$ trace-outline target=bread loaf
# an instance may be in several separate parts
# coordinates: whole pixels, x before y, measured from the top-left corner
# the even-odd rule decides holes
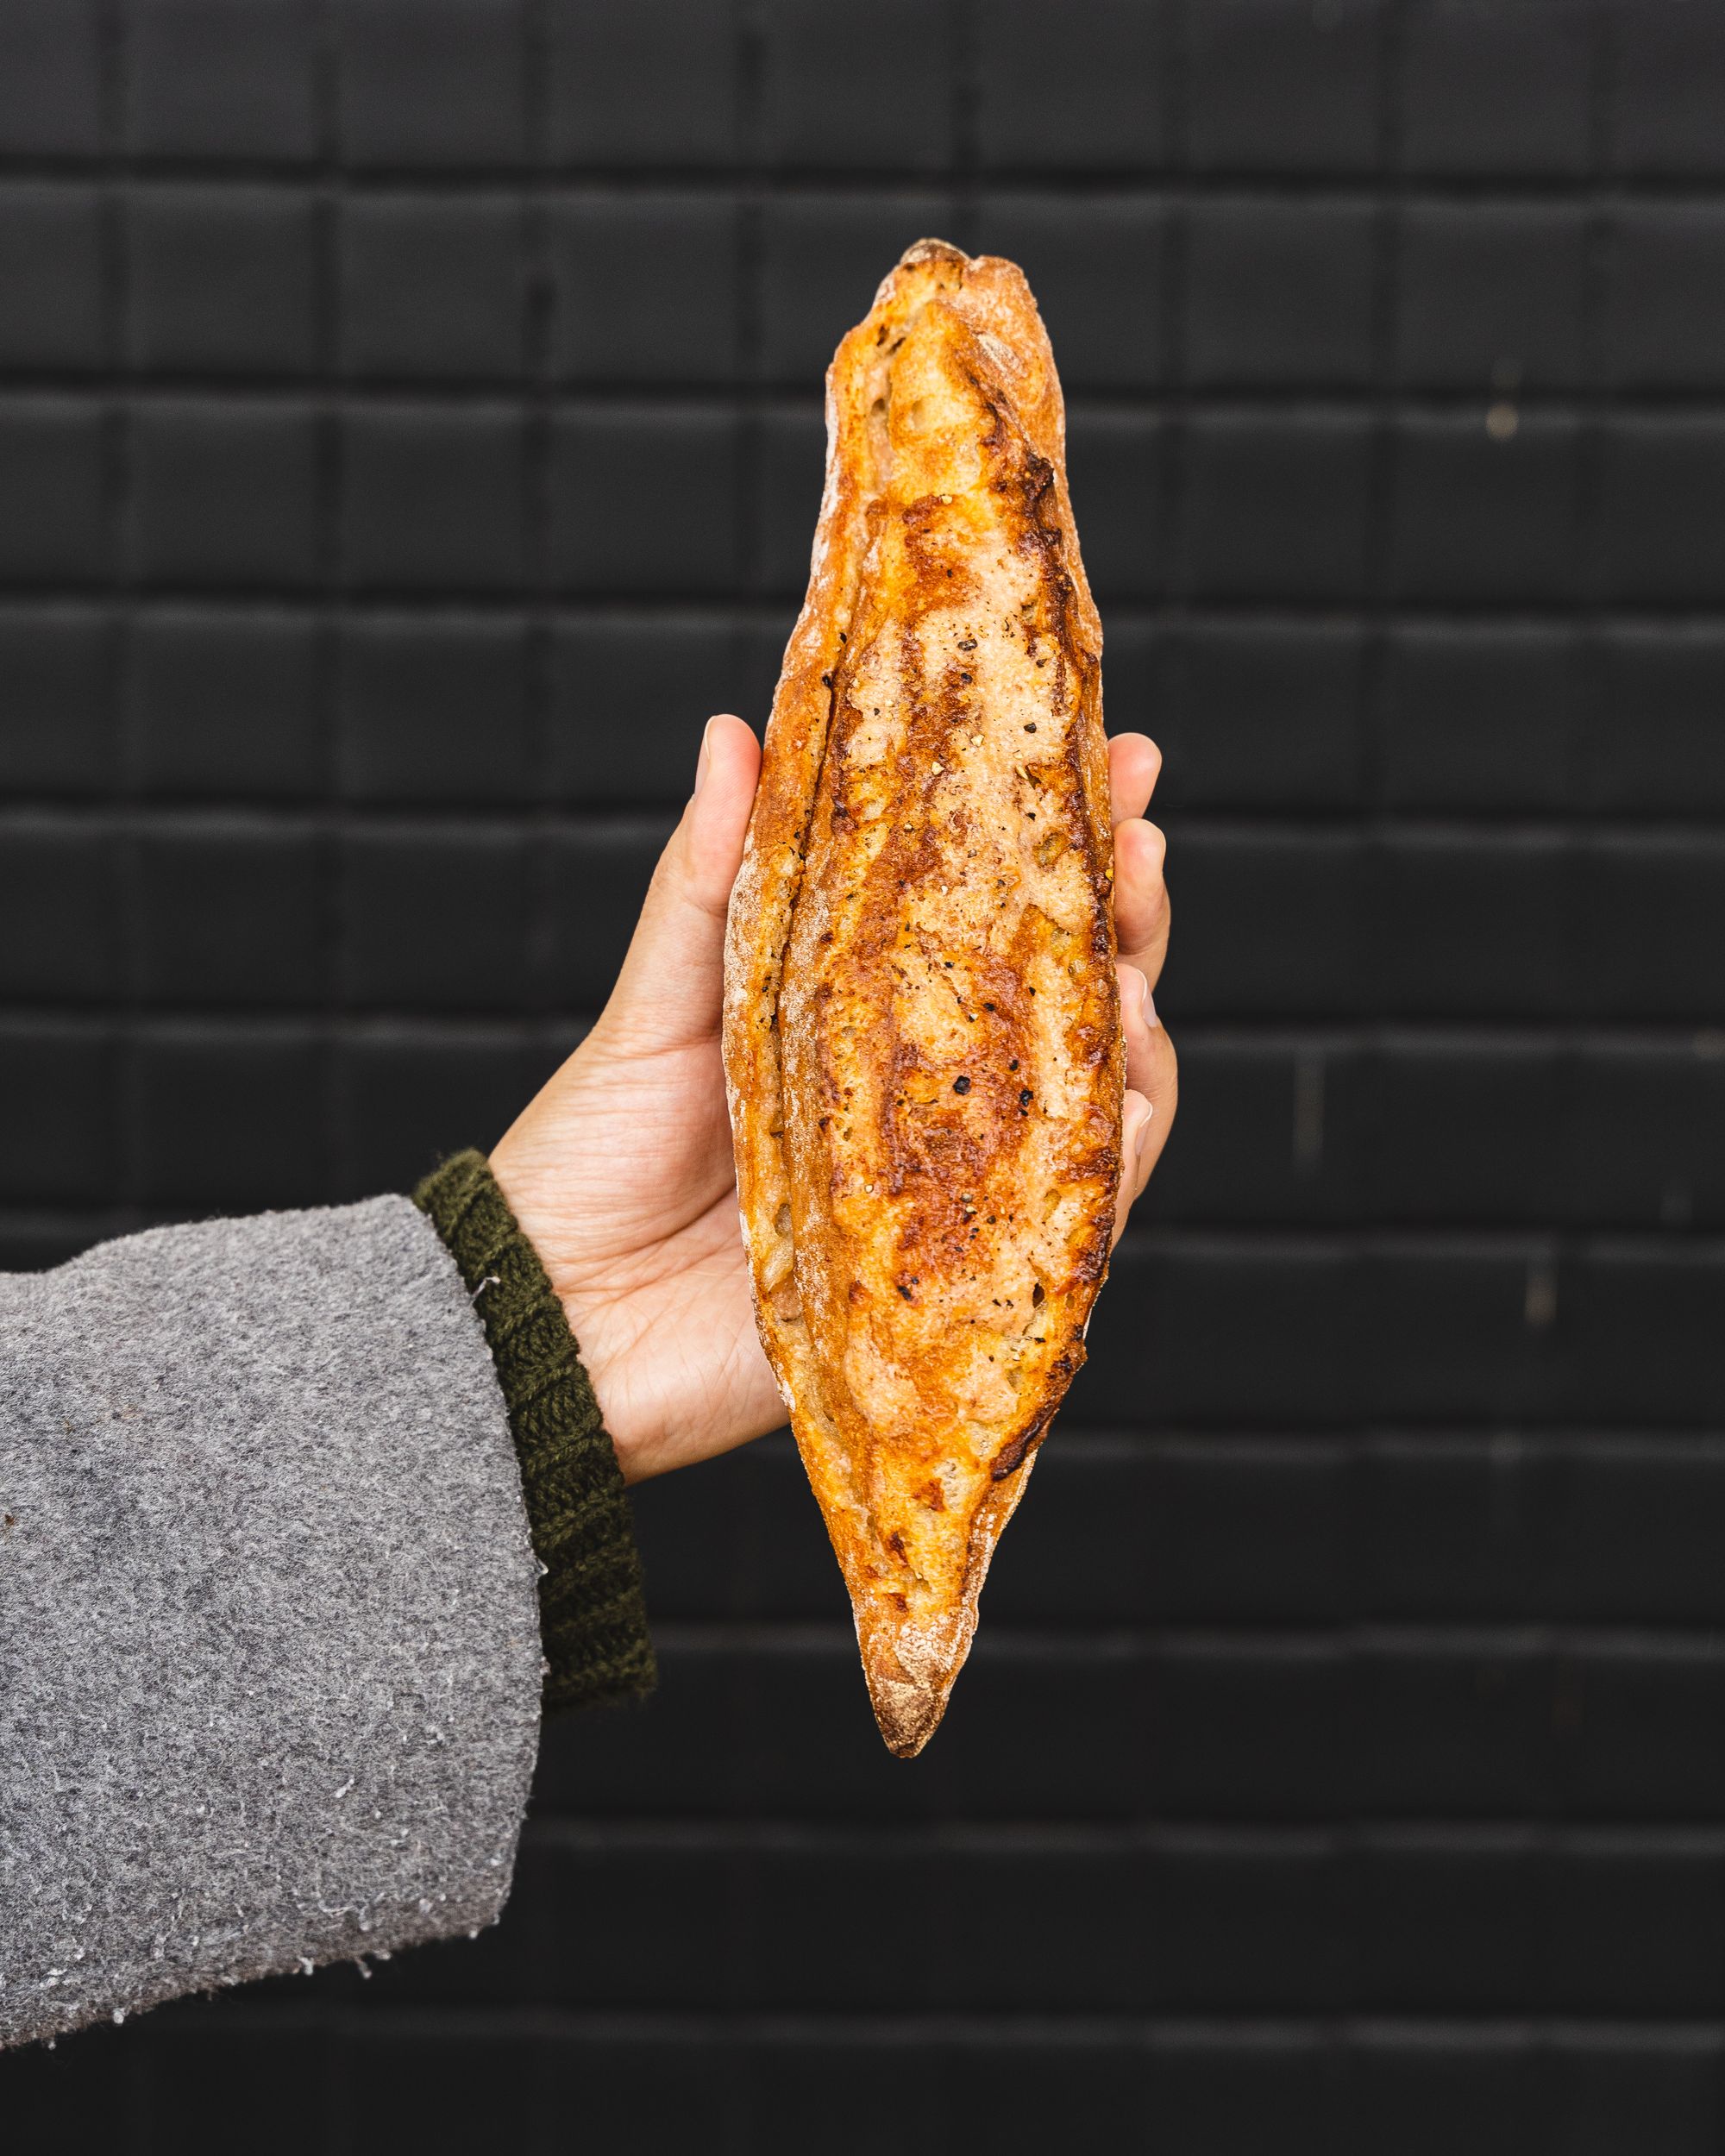
[[[1081,562],[1064,473],[1063,404],[1050,347],[1025,279],[1013,265],[926,240],[910,249],[838,349],[827,379],[828,461],[807,596],[787,650],[727,935],[724,1052],[742,1217],[762,1336],[850,1591],[872,1702],[889,1749],[913,1756],[936,1727],[970,1643],[987,1565],[1082,1355],[1086,1321],[1107,1269],[1119,1178],[1123,1063],[1111,906],[1112,845],[1097,618]]]

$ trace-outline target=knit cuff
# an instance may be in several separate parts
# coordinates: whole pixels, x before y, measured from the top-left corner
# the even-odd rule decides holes
[[[656,1683],[656,1666],[646,1621],[640,1562],[621,1470],[565,1315],[536,1250],[519,1227],[483,1155],[470,1150],[446,1161],[413,1194],[450,1250],[481,1315],[505,1403],[520,1469],[532,1544],[545,1570],[538,1585],[542,1641],[548,1664],[543,1695],[546,1713],[646,1695]]]

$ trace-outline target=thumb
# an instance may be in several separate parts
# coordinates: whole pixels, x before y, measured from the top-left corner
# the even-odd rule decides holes
[[[612,1050],[627,1055],[654,1055],[717,1036],[720,1024],[725,918],[730,894],[741,860],[762,755],[752,730],[735,715],[712,718],[704,733],[693,793],[656,868],[624,962],[595,1032]]]

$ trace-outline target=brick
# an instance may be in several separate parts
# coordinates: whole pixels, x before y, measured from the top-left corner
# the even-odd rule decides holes
[[[1145,723],[1164,751],[1164,766],[1157,793],[1157,810],[1344,810],[1359,805],[1364,792],[1364,639],[1357,626],[1323,623],[1222,620],[1195,623],[1166,638],[1166,653]],[[1107,654],[1111,658],[1120,639],[1111,624]]]
[[[1200,199],[1187,212],[1185,367],[1189,381],[1200,387],[1363,387],[1371,380],[1378,213],[1371,204],[1309,198],[1295,201],[1254,197]]]
[[[114,743],[112,709],[113,630],[102,615],[58,607],[0,611],[0,790],[10,794],[100,793],[110,783]]]
[[[325,783],[324,630],[309,616],[260,610],[166,608],[137,617],[129,628],[129,740],[138,781],[146,791],[181,796],[304,798],[321,793]]]
[[[1408,9],[1400,35],[1400,147],[1403,167],[1411,172],[1475,180],[1486,175],[1579,179],[1588,169],[1593,59],[1589,9],[1583,0],[1566,0],[1529,9],[1462,9],[1445,0],[1422,0]]]
[[[912,1970],[889,1927],[871,1924],[868,1912],[894,1908],[932,1911],[943,1900],[940,1860],[927,1847],[855,1844],[841,1852],[806,1842],[763,1853],[748,1870],[751,1921],[747,1965],[736,1972],[743,1995],[761,2005],[811,2012],[862,2009],[876,2012],[912,2012],[942,2003],[944,1972],[928,1963]],[[850,1941],[843,1958],[809,1952],[811,1943],[823,1936]],[[978,2005],[989,2004],[986,1979],[971,1992]],[[714,1966],[736,1965],[742,1957],[713,1955]],[[1026,1910],[1026,1926],[1035,1927],[1035,1912]]]
[[[546,862],[546,928],[549,991],[560,1009],[596,1012],[607,999],[628,945],[653,867],[670,830],[662,819],[650,823],[609,823],[558,836],[549,843]]]
[[[531,2037],[512,2029],[464,2032],[455,2042],[436,2028],[417,2029],[364,2027],[349,2070],[348,2096],[341,2113],[342,2128],[369,2143],[395,2136],[427,2148],[470,2146],[493,2134],[521,2147],[530,2147],[540,2103]]]
[[[607,408],[560,415],[554,429],[551,463],[553,574],[561,586],[600,594],[705,595],[733,588],[738,569],[739,444],[736,423],[728,413],[696,410]],[[674,517],[665,513],[671,501],[678,506]]]
[[[310,197],[296,191],[224,186],[151,188],[134,193],[128,204],[129,317],[127,339],[131,364],[146,372],[291,374],[306,372],[315,364],[315,229]]]
[[[1717,1392],[1716,1326],[1722,1282],[1720,1263],[1709,1249],[1670,1241],[1653,1250],[1601,1252],[1576,1268],[1560,1289],[1561,1319],[1571,1352],[1559,1401],[1571,1413],[1606,1425],[1706,1426],[1716,1415]]]
[[[343,642],[340,765],[344,794],[358,801],[521,801],[532,791],[529,663],[525,626],[519,620],[445,617],[381,617],[352,622]]]
[[[1081,0],[1063,9],[1059,37],[1045,36],[1046,19],[1034,0],[981,0],[975,28],[978,145],[984,165],[1003,170],[1143,170],[1167,163],[1168,63],[1164,11],[1129,0]]]
[[[1391,1039],[1372,1058],[1375,1144],[1363,1137],[1364,1186],[1376,1216],[1387,1222],[1440,1222],[1458,1225],[1538,1225],[1562,1213],[1569,1167],[1563,1144],[1566,1069],[1558,1052],[1490,1039],[1432,1041],[1423,1037],[1414,1043]]]
[[[1446,1434],[1372,1437],[1359,1445],[1352,1460],[1351,1598],[1356,1609],[1389,1624],[1443,1619],[1513,1623],[1534,1611],[1576,1614],[1552,1595],[1550,1546],[1554,1502],[1547,1478],[1560,1470],[1534,1441]]]
[[[1541,1932],[1534,1840],[1525,1830],[1504,1829],[1459,1837],[1449,1831],[1370,1836],[1362,1852],[1358,1888],[1358,1990],[1377,2009],[1398,2014],[1434,2010],[1484,2014],[1512,2012],[1542,1996]]]
[[[1523,414],[1507,439],[1494,436],[1484,413],[1407,417],[1397,430],[1389,572],[1397,597],[1442,603],[1561,600],[1573,592],[1577,577],[1576,543],[1581,496],[1578,426],[1571,418]]]
[[[1374,1245],[1362,1255],[1336,1240],[1215,1236],[1122,1244],[1111,1287],[1091,1327],[1091,1359],[1070,1411],[1081,1420],[1144,1423],[1151,1402],[1156,1426],[1310,1426],[1356,1417],[1424,1422],[1550,1413],[1564,1371],[1550,1371],[1546,1331],[1527,1322],[1530,1276],[1536,1276],[1535,1256],[1524,1248],[1484,1248],[1433,1240]],[[1695,1318],[1689,1311],[1670,1321],[1672,1351],[1687,1354]],[[1454,1352],[1459,1338],[1471,1343],[1465,1363]]]
[[[1725,152],[1716,125],[1722,97],[1725,97],[1725,26],[1709,9],[1640,7],[1632,0],[1613,0],[1606,16],[1612,63],[1606,99],[1605,123],[1611,166],[1618,172],[1666,175],[1681,179],[1716,174],[1725,168]]]
[[[1145,598],[1164,585],[1164,441],[1161,423],[1147,416],[1078,411],[1069,418],[1067,435],[1069,476],[1087,573],[1099,600]]]
[[[1240,1015],[1343,1013],[1358,1007],[1364,979],[1362,857],[1353,843],[1329,834],[1285,831],[1251,838],[1187,830],[1180,834],[1176,868],[1182,905],[1182,934],[1157,995],[1170,1019]]]
[[[525,62],[524,27],[519,0],[337,0],[341,135],[344,156],[361,167],[482,166],[517,164],[524,153]]]
[[[341,335],[344,364],[358,376],[411,379],[508,378],[523,371],[526,329],[527,279],[523,218],[519,204],[505,198],[367,195],[347,198],[342,210],[341,243]]]
[[[736,379],[739,360],[740,279],[738,218],[732,204],[690,193],[655,193],[608,197],[574,197],[554,203],[549,211],[547,240],[555,298],[555,364],[559,376],[576,382],[724,384]]]
[[[1699,416],[1618,417],[1605,424],[1600,447],[1598,571],[1607,597],[1663,605],[1716,604],[1725,593],[1725,565],[1715,543],[1716,505],[1725,478],[1725,423]]]
[[[1576,1645],[1567,1654],[1562,1702],[1570,1739],[1568,1805],[1576,1815],[1606,1819],[1643,1816],[1712,1821],[1725,1781],[1725,1735],[1720,1713],[1722,1676],[1717,1649],[1711,1641],[1688,1639],[1654,1643],[1609,1639]]]
[[[944,169],[952,160],[952,54],[947,22],[913,0],[880,0],[868,38],[857,39],[845,17],[818,0],[763,0],[760,128],[761,154],[769,165],[920,171]]]
[[[1059,198],[990,191],[979,214],[975,245],[980,251],[1006,255],[1025,269],[1051,336],[1065,391],[1144,391],[1161,383],[1166,373],[1165,283],[1169,222],[1163,204],[1133,197]]]
[[[353,585],[376,590],[511,591],[523,580],[526,542],[525,442],[521,413],[506,406],[451,407],[369,406],[351,408],[342,417],[342,543],[344,568]]]
[[[949,2084],[955,2090],[955,2106],[980,2145],[1007,2149],[1018,2135],[1027,2147],[1060,2147],[1074,2156],[1107,2156],[1119,2147],[1121,2131],[1142,2117],[1166,2118],[1166,2107],[1159,2098],[1153,2105],[1147,2084],[1151,2071],[1142,2048],[1089,2037],[1087,2032],[1065,2043],[1021,2044],[982,2053],[962,2053],[949,2063]],[[1075,2105],[1074,2090],[1082,2090],[1082,2102]]]
[[[0,184],[0,368],[16,372],[94,371],[104,363],[106,342],[102,296],[102,236],[97,194],[89,187],[9,181]]]
[[[442,1158],[469,1145],[489,1150],[530,1100],[536,1075],[514,1030],[368,1020],[343,1037],[337,1048],[337,1081],[346,1156],[342,1181],[348,1195],[360,1196],[380,1190],[409,1190]]]
[[[783,657],[794,622],[794,610],[788,599],[781,599],[763,618],[745,623],[742,631],[742,687],[739,693],[738,711],[759,733],[766,723],[781,672]]]
[[[819,409],[768,412],[760,420],[753,448],[753,475],[758,497],[758,583],[762,589],[788,601],[800,602],[809,578],[812,546],[822,492],[825,437],[825,425]]]
[[[352,831],[344,845],[342,980],[348,1001],[361,1006],[516,1012],[526,1000],[530,975],[530,946],[534,910],[527,849],[522,835],[512,830],[461,831],[393,827]]]
[[[220,2115],[248,2101],[260,2107],[260,2156],[290,2156],[293,2147],[325,2140],[341,2113],[343,2067],[335,2032],[298,2015],[268,2018],[206,2006],[179,2006],[175,2017],[152,2023],[133,2040],[134,2115],[148,2118],[158,2134],[166,2128],[189,2156],[216,2156],[221,2146]]]
[[[1164,1955],[1177,1956],[1187,1940],[1154,1898],[1165,1870],[1151,1853],[1110,1838],[1083,1846],[1029,1846],[1030,1837],[990,1838],[944,1852],[934,1877],[906,1851],[905,1889],[925,1908],[940,1908],[956,1947],[951,1956],[922,1974],[918,2004],[963,2000],[971,2010],[1021,2012],[1029,2003],[1063,2013],[1145,2009],[1152,2002]],[[900,1890],[888,1875],[862,1886],[859,1909],[888,1905]],[[1035,1974],[1023,1967],[1023,1944],[1035,1940]],[[812,1864],[832,1869],[832,1858],[824,1851],[812,1853]]]
[[[39,2044],[18,2047],[7,2066],[8,2122],[28,2144],[60,2156],[80,2144],[122,2143],[135,2115],[133,2078],[128,2071],[124,2036],[97,2028],[97,2045],[85,2053],[85,2064],[78,2065],[75,2048]],[[93,2071],[88,2063],[93,2054],[101,2065]]]
[[[1725,1463],[1716,1438],[1639,1434],[1553,1442],[1528,1468],[1521,1509],[1529,1515],[1524,1532],[1530,1545],[1537,1539],[1540,1566],[1533,1606],[1583,1622],[1716,1626],[1722,1596],[1715,1559],[1719,1528],[1725,1524]]]
[[[1320,1814],[1355,1778],[1348,1733],[1348,1672],[1343,1655],[1331,1645],[1280,1638],[1245,1645],[1201,1636],[1170,1639],[1156,1654],[1146,1717],[1148,1739],[1153,1755],[1154,1808],[1172,1816],[1201,1819],[1272,1815],[1294,1819]]]
[[[0,153],[13,156],[88,156],[98,151],[102,136],[98,13],[95,0],[10,0],[0,21]]]
[[[1725,947],[1725,837],[1690,837],[1672,833],[1648,837],[1603,835],[1590,851],[1589,871],[1577,914],[1576,932],[1588,956],[1593,1007],[1616,1015],[1710,1023],[1719,1016],[1717,956]]]
[[[1703,2156],[1717,2140],[1721,2101],[1719,2047],[1711,2030],[1628,2029],[1561,2031],[1554,2039],[1552,2125],[1562,2146],[1578,2156],[1608,2156],[1647,2134],[1652,2144],[1677,2156]]]
[[[1600,671],[1605,694],[1584,709],[1586,780],[1592,805],[1607,812],[1716,816],[1725,811],[1725,732],[1716,722],[1725,698],[1725,630],[1710,624],[1664,622],[1654,624],[1613,624],[1605,627],[1600,648]]]
[[[1347,599],[1358,597],[1364,584],[1371,457],[1370,426],[1355,416],[1276,415],[1220,411],[1203,413],[1191,420],[1183,440],[1186,585],[1192,596],[1230,599]]]
[[[855,2054],[850,2044],[815,2039],[787,2046],[756,2066],[758,2116],[771,2120],[781,2149],[787,2151],[821,2146],[834,2156],[865,2156],[878,2145],[878,2123],[871,2117],[872,2105],[834,2105],[834,2091],[856,2072]],[[905,2043],[893,2054],[894,2143],[908,2156],[934,2156],[949,2146],[940,2099],[940,2054],[927,2043]]]
[[[35,1020],[0,1023],[0,1190],[7,1205],[97,1205],[116,1187],[118,1166],[117,1063],[115,1044],[106,1028],[66,1021]]]
[[[1377,1013],[1399,1015],[1500,1016],[1515,1020],[1573,1011],[1584,986],[1577,975],[1570,930],[1573,918],[1569,851],[1563,838],[1544,832],[1494,835],[1488,842],[1442,831],[1408,834],[1381,851],[1374,865],[1375,966],[1366,1003]]]
[[[1721,2098],[1718,2046],[1709,2030],[1653,2028],[1559,2034],[1553,2045],[1556,2096],[1552,2115],[1554,2128],[1578,2156],[1601,2156],[1646,2130],[1676,2156],[1701,2156],[1716,2137]]]
[[[113,993],[116,979],[117,922],[110,841],[101,830],[65,816],[9,815],[0,828],[0,916],[9,926],[0,943],[0,996],[47,1003],[91,1001]]]
[[[242,588],[310,583],[318,571],[318,424],[310,408],[297,403],[260,404],[205,398],[138,404],[130,417],[131,545],[136,572],[146,583],[160,586]]]
[[[1143,732],[1163,743],[1165,774],[1168,736],[1174,722],[1174,692],[1170,683],[1178,662],[1170,648],[1173,640],[1157,621],[1113,615],[1107,630],[1105,680],[1105,723],[1111,736],[1130,730]],[[1158,800],[1164,807],[1171,794],[1161,792],[1166,779],[1158,781]]]
[[[1716,389],[1725,382],[1725,215],[1714,204],[1625,203],[1612,210],[1609,229],[1609,265],[1603,329],[1606,374],[1612,385],[1626,389]]]
[[[1681,1231],[1725,1225],[1725,1165],[1715,1140],[1725,1112],[1725,1044],[1709,1032],[1674,1046],[1600,1042],[1578,1059],[1573,1079],[1568,1215],[1583,1224]]]
[[[690,792],[703,729],[714,711],[743,710],[739,638],[731,623],[720,616],[640,616],[620,614],[576,617],[558,624],[552,644],[549,783],[555,798],[584,807],[684,799]]]
[[[72,399],[12,396],[0,401],[0,465],[8,478],[0,502],[0,579],[25,586],[99,580],[109,567],[110,548],[104,503],[106,448],[102,414],[94,405]]]
[[[655,1566],[655,1606],[669,1617],[712,1615],[794,1617],[844,1623],[849,1604],[824,1539],[808,1533],[814,1500],[787,1432],[731,1454],[702,1489],[694,1478],[667,1476],[641,1486],[634,1501],[644,1560]]]
[[[544,2040],[545,2071],[556,2085],[580,2088],[582,2117],[599,2143],[629,2147],[634,2156],[680,2156],[693,2123],[718,2137],[736,2104],[735,2090],[747,2071],[747,2054],[731,2042],[710,2040],[705,2034],[667,2040],[622,2034],[606,2027],[601,2034],[581,2037],[558,2033]]]
[[[768,380],[817,394],[839,339],[868,312],[876,288],[906,248],[921,236],[941,234],[950,217],[940,197],[924,193],[847,198],[792,194],[770,200],[762,206],[759,222],[760,365]]]
[[[1569,390],[1580,386],[1584,373],[1583,317],[1588,245],[1585,215],[1578,204],[1415,202],[1402,213],[1396,264],[1396,363],[1399,380],[1410,387],[1465,391]]]
[[[129,898],[136,993],[149,1003],[223,1007],[313,1004],[323,994],[326,931],[317,844],[310,833],[259,819],[204,816],[150,826],[138,837]]]
[[[225,0],[133,0],[129,11],[127,135],[132,148],[146,157],[308,160],[317,154],[317,22],[312,0],[249,0],[242,7]]]
[[[1352,1284],[1350,1257],[1335,1245],[1319,1242],[1290,1253],[1274,1242],[1207,1240],[1182,1244],[1176,1256],[1153,1244],[1128,1242],[1117,1252],[1110,1288],[1099,1305],[1089,1332],[1090,1362],[1078,1381],[1070,1413],[1081,1420],[1178,1427],[1182,1422],[1226,1428],[1310,1425],[1345,1413],[1349,1377],[1345,1338]]]
[[[1327,2156],[1341,2146],[1338,2094],[1321,2059],[1302,2034],[1281,2028],[1238,2034],[1201,2023],[1189,2028],[1176,2024],[1155,2030],[1146,2060],[1144,2115],[1157,2134],[1167,2132],[1197,2156],[1227,2156],[1236,2149],[1273,2145],[1290,2156]]]
[[[1639,2015],[1716,2014],[1722,1991],[1716,1959],[1709,1944],[1725,1913],[1720,1852],[1711,1835],[1700,1846],[1690,1836],[1649,1836],[1633,1833],[1578,1835],[1552,1865],[1540,1915],[1547,1932],[1550,1990],[1563,2010],[1574,2014],[1634,2012]]]
[[[993,1622],[1230,1624],[1318,1623],[1340,1616],[1349,1589],[1348,1470],[1337,1445],[1294,1438],[1145,1439],[1094,1437],[1063,1424],[1038,1457],[1034,1503],[1026,1501],[995,1557],[987,1591]]]
[[[1564,813],[1578,800],[1578,716],[1586,706],[1586,658],[1572,631],[1528,624],[1398,624],[1386,646],[1383,691],[1382,780],[1384,800],[1396,807],[1420,812]]]
[[[1535,2055],[1516,2033],[1487,2028],[1477,2031],[1403,2029],[1370,2034],[1349,2064],[1348,2113],[1358,2150],[1396,2147],[1399,2156],[1444,2156],[1462,2147],[1484,2156],[1514,2156],[1539,2144],[1543,2111],[1541,2084],[1535,2071]]]
[[[561,161],[593,166],[726,166],[736,157],[737,122],[737,39],[731,21],[701,0],[640,0],[627,9],[558,6],[550,16],[549,134],[552,154]]]
[[[230,1209],[315,1205],[325,1197],[322,1050],[304,1032],[184,1025],[151,1029],[134,1047],[131,1084],[138,1196],[147,1204]]]
[[[1376,169],[1379,156],[1379,79],[1384,9],[1378,0],[1342,0],[1319,14],[1290,0],[1243,0],[1226,8],[1193,8],[1186,20],[1189,105],[1186,117],[1189,156],[1199,171],[1364,172]]]
[[[1358,1055],[1328,1044],[1182,1036],[1179,1044],[1182,1069],[1191,1071],[1179,1112],[1180,1140],[1164,1155],[1138,1217],[1144,1222],[1262,1224],[1275,1221],[1347,1220],[1368,1211],[1359,1182],[1361,1139],[1376,1096],[1362,1094]]]
[[[1389,1815],[1492,1818],[1549,1812],[1557,1791],[1553,1701],[1557,1676],[1551,1653],[1521,1633],[1488,1633],[1433,1641],[1375,1633],[1361,1651],[1358,1679],[1358,1714],[1372,1739],[1358,1766],[1358,1795],[1364,1808]]]

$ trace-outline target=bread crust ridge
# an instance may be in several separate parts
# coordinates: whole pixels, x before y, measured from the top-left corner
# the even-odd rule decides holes
[[[826,380],[827,462],[806,598],[788,644],[767,732],[762,777],[727,924],[724,1050],[742,1218],[761,1334],[850,1595],[870,1697],[888,1749],[912,1757],[937,1727],[973,1637],[988,1564],[1083,1353],[1084,1329],[1107,1271],[1120,1174],[1123,1056],[1114,960],[1112,831],[1101,692],[1101,637],[1067,492],[1062,397],[1045,331],[1017,266],[928,239],[910,248],[837,351]]]

